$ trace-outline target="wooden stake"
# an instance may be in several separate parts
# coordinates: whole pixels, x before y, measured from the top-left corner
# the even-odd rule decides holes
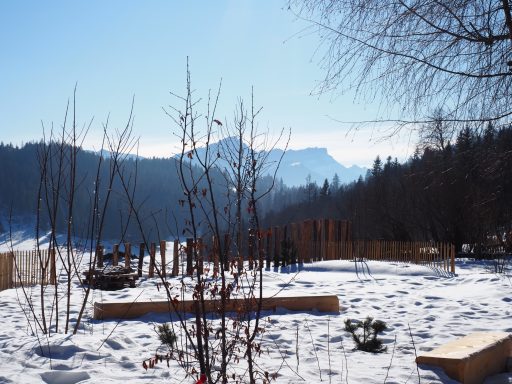
[[[113,257],[112,264],[113,266],[117,266],[118,265],[119,251],[119,244],[114,244],[113,247]]]
[[[164,278],[166,278],[166,241],[162,240],[160,241],[160,245],[161,265],[161,273]]]
[[[139,250],[138,266],[137,271],[139,277],[142,277],[142,273],[144,257],[145,249],[145,243],[140,243]]]
[[[172,276],[176,277],[179,273],[179,245],[178,240],[174,240],[173,247],[173,259]]]
[[[192,238],[187,238],[186,241],[186,269],[187,275],[192,276],[193,274],[193,260],[194,242]]]
[[[125,243],[125,268],[131,270],[131,244],[129,243]]]
[[[156,245],[153,241],[150,245],[150,261],[148,275],[149,278],[153,278],[154,276],[155,263]]]
[[[103,248],[101,245],[97,245],[96,249],[96,253],[97,267],[99,268],[103,268],[104,265],[103,260]]]

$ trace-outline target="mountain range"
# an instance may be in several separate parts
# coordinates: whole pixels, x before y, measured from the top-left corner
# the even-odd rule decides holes
[[[269,151],[267,158],[268,165],[266,174],[274,174],[280,159],[282,158],[279,168],[276,175],[278,179],[282,179],[283,183],[289,187],[305,185],[308,179],[320,186],[321,186],[326,178],[330,183],[336,173],[339,179],[340,184],[347,184],[358,179],[361,176],[365,176],[367,168],[354,165],[350,167],[345,167],[334,159],[328,152],[326,148],[320,148],[314,147],[296,150],[286,150],[283,157],[283,150],[276,148]],[[229,137],[210,145],[210,153],[225,152],[225,148],[236,146],[237,142],[237,138]],[[199,147],[196,150],[197,156],[203,157],[205,152],[205,148]],[[248,154],[248,147],[244,145],[244,152]],[[226,164],[219,164],[222,168]]]
[[[328,152],[326,148],[320,148],[314,147],[296,150],[287,150],[284,155],[277,173],[277,177],[282,179],[284,184],[291,186],[297,186],[306,184],[306,180],[309,176],[312,182],[314,182],[321,186],[326,178],[330,183],[336,173],[339,179],[340,184],[347,184],[358,179],[361,176],[365,176],[367,169],[354,165],[350,167],[346,167],[336,161]],[[275,149],[270,152],[269,161],[277,161],[284,151],[280,149]]]

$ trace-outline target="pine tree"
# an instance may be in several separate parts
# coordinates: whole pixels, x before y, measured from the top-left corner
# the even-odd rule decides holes
[[[320,196],[322,197],[326,197],[330,195],[330,188],[329,183],[327,179],[327,177],[324,181],[323,185],[320,191]]]

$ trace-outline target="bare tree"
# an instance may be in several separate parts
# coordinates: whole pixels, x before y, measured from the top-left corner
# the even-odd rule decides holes
[[[258,380],[267,382],[272,378],[255,363],[261,352],[260,339],[264,326],[260,320],[262,301],[263,248],[258,248],[261,234],[258,216],[258,201],[268,194],[273,185],[260,188],[259,181],[270,167],[268,159],[269,151],[281,138],[269,144],[268,133],[258,134],[255,120],[260,109],[255,109],[252,99],[250,112],[246,109],[242,100],[238,103],[233,125],[223,124],[217,117],[217,108],[221,87],[214,93],[209,92],[206,102],[202,103],[192,92],[190,74],[187,66],[187,87],[184,97],[173,93],[182,106],[176,107],[172,106],[166,112],[173,121],[181,144],[177,165],[177,171],[184,197],[177,202],[188,212],[183,232],[187,237],[186,252],[192,256],[193,266],[188,261],[186,274],[181,277],[178,284],[163,284],[169,300],[169,306],[177,309],[178,320],[170,324],[179,332],[177,347],[173,347],[164,358],[176,361],[188,375],[200,376],[208,383],[237,381],[254,383]],[[247,222],[253,236],[253,249],[258,258],[254,269],[243,265],[242,238],[245,233],[242,222]],[[193,298],[195,313],[191,319],[179,311],[178,301],[189,295]],[[219,259],[218,270],[208,264],[203,268],[203,255],[207,252]],[[242,299],[244,303],[236,313],[228,313],[229,304],[234,298]],[[206,310],[209,299],[217,304],[213,315],[208,315]],[[159,359],[151,358],[143,363],[150,366]],[[236,240],[234,245],[231,240],[234,234]],[[247,203],[247,213],[242,209]],[[201,113],[202,104],[206,112]]]
[[[424,149],[428,148],[443,151],[450,144],[455,132],[455,128],[452,123],[445,121],[443,112],[441,109],[437,109],[431,118],[432,121],[424,124],[420,132],[419,144]]]
[[[401,111],[395,121],[399,127],[410,122],[424,120],[435,107],[443,107],[447,121],[460,122],[497,120],[506,123],[512,114],[512,71],[511,45],[512,41],[512,17],[509,0],[462,0],[449,2],[437,0],[289,0],[289,7],[295,14],[311,23],[307,29],[316,29],[321,36],[324,52],[321,62],[325,71],[325,77],[316,91],[325,92],[342,88],[354,88],[360,96],[379,97],[387,106],[399,105]]]

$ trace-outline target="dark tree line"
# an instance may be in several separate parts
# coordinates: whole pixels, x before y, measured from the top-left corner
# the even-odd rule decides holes
[[[191,234],[185,233],[187,212],[183,204],[184,195],[177,174],[177,158],[137,158],[127,156],[122,163],[122,172],[125,176],[125,181],[131,188],[135,185],[134,194],[135,209],[142,220],[144,233],[153,241],[165,238],[185,237]],[[22,148],[0,143],[0,232],[7,232],[9,228],[9,217],[12,213],[13,222],[35,227],[35,218],[41,165],[38,161],[38,154],[47,143],[26,143]],[[75,236],[87,239],[90,235],[91,213],[94,208],[95,180],[100,154],[80,149],[77,155],[77,184],[73,214]],[[120,180],[115,179],[112,188],[112,196],[108,205],[102,229],[103,238],[122,241],[140,242],[140,231],[129,202]],[[103,201],[108,190],[103,189],[107,184],[112,161],[105,150],[102,161],[104,165],[100,172],[99,202]],[[214,193],[220,203],[228,209],[235,208],[226,194],[226,189],[217,182]],[[41,209],[41,230],[50,230],[50,213]],[[265,190],[272,184],[271,177],[263,177],[258,182],[258,190]],[[67,220],[64,216],[56,220],[57,232],[64,233]],[[226,179],[218,169],[213,169],[212,174],[218,181]],[[271,197],[263,198],[261,211],[264,213]],[[58,203],[64,207],[67,203],[64,194]],[[201,181],[197,186],[199,190],[207,187],[205,181]],[[244,206],[242,218],[247,222],[248,212]],[[201,172],[192,163],[193,172]],[[57,165],[53,163],[53,169],[57,169]],[[61,208],[61,217],[65,210]],[[103,212],[96,212],[99,217]],[[59,160],[54,157],[53,162]]]
[[[277,225],[309,218],[335,218],[352,220],[354,237],[371,239],[448,241],[454,243],[459,251],[464,243],[486,243],[491,238],[504,241],[504,235],[512,229],[512,128],[495,129],[491,124],[480,130],[467,127],[458,133],[453,144],[448,141],[441,146],[428,142],[421,146],[409,160],[403,164],[389,157],[383,162],[378,156],[365,178],[350,184],[332,188],[333,182],[326,180],[322,186],[308,185],[298,188],[283,188],[275,192],[282,195],[279,200],[283,202],[291,201],[291,205],[281,210],[273,210],[266,216],[265,225]]]

